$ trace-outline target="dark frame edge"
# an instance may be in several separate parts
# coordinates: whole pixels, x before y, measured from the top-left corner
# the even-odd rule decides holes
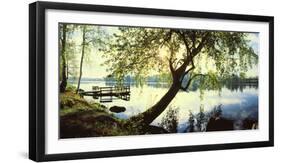
[[[251,20],[253,21],[268,22],[268,21],[271,17],[272,16],[256,15],[251,15],[241,14],[229,13],[209,12],[195,11],[179,10],[171,9],[149,8],[136,7],[126,6],[119,6],[103,5],[99,5],[83,3],[75,3],[59,2],[41,1],[37,1],[40,5],[47,9],[51,9],[79,11],[92,11],[101,12],[116,13],[129,14],[152,15],[165,16],[186,17],[187,15],[191,15],[188,17],[196,18],[200,18],[228,20],[236,20],[247,21]]]
[[[269,26],[269,141],[271,146],[274,146],[274,17],[270,17],[268,18]]]
[[[238,143],[221,144],[203,145],[188,146],[174,147],[165,147],[157,148],[141,149],[123,150],[111,151],[89,152],[76,153],[58,154],[51,154],[45,155],[44,160],[45,161],[69,160],[86,159],[93,159],[97,158],[114,157],[135,156],[145,155],[166,154],[178,153],[191,152],[209,151],[212,150],[228,150],[239,149],[252,148],[271,147],[272,145],[270,141],[261,141],[259,142],[254,142]],[[249,143],[252,145],[250,146],[249,147]]]
[[[38,160],[37,151],[36,153],[38,144],[36,140],[36,136],[37,128],[36,130],[37,125],[36,120],[36,112],[37,114],[36,107],[36,87],[33,86],[36,86],[36,20],[37,16],[36,11],[36,2],[34,3],[29,4],[29,158],[32,160],[36,161]]]
[[[138,149],[119,150],[113,151],[109,151],[87,152],[69,153],[47,154],[44,155],[40,158],[39,162],[44,161],[49,161],[68,160],[89,159],[105,158],[114,157],[136,156],[146,155],[165,154],[181,153],[190,152],[197,152],[215,150],[229,150],[240,149],[255,148],[272,147],[273,145],[271,141],[270,140],[268,141],[253,142],[237,143],[219,144],[203,145],[187,146],[165,147],[156,148]]]
[[[45,39],[44,27],[45,19],[41,19],[44,18],[44,9],[42,9],[42,5],[40,5],[38,1],[33,3],[29,4],[29,158],[34,161],[43,161],[45,154],[45,111],[45,78],[44,75],[46,74],[41,72],[45,72],[44,45],[45,44],[44,37]]]

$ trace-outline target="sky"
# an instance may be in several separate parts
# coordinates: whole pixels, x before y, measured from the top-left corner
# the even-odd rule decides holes
[[[83,66],[83,76],[81,77],[88,78],[102,78],[110,74],[111,73],[106,71],[106,66],[101,66],[101,65],[106,59],[102,57],[102,55],[96,50],[92,50],[88,58],[90,59],[84,63]],[[248,38],[250,40],[249,45],[253,48],[257,55],[258,54],[259,56],[259,34],[257,33],[249,33]],[[258,65],[254,65],[252,69],[249,69],[246,73],[247,76],[252,77],[258,76]],[[116,32],[116,27],[106,27],[107,32],[111,34]],[[75,36],[77,37],[75,41],[77,42],[81,42],[82,41],[78,33],[78,35]],[[76,58],[80,58],[81,54],[82,53],[78,53]]]
[[[259,34],[257,33],[251,33],[248,36],[249,41],[250,39],[250,44],[249,42],[250,45],[258,56],[260,55],[259,52]],[[252,69],[248,69],[250,70],[245,74],[248,76],[254,77],[258,76],[258,65],[254,65]]]

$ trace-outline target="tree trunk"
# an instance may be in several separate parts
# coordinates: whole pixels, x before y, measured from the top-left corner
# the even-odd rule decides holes
[[[153,122],[153,120],[157,118],[167,107],[174,98],[180,89],[180,85],[181,86],[179,82],[173,82],[172,86],[169,89],[165,95],[153,106],[144,112],[129,119],[129,122],[131,122],[143,125],[148,125]]]
[[[165,95],[153,106],[144,112],[138,115],[131,118],[130,118],[129,122],[138,123],[136,124],[144,125],[148,125],[153,122],[153,120],[157,118],[167,107],[177,94],[181,88],[181,79],[185,74],[185,70],[189,62],[187,61],[186,61],[176,70],[175,71],[170,62],[170,70],[172,74],[173,78],[173,83]]]
[[[62,27],[63,28],[62,31],[62,41],[61,46],[62,44],[61,50],[62,68],[61,77],[60,88],[60,92],[65,92],[67,84],[66,68],[66,59],[65,52],[66,36],[66,24],[63,24]]]
[[[69,77],[69,63],[67,59],[66,61],[66,78],[68,81]]]
[[[174,98],[178,92],[181,88],[181,79],[185,73],[185,71],[188,62],[186,62],[175,71],[171,70],[171,71],[173,78],[173,82],[171,86],[165,95],[153,106],[144,112],[131,118],[130,118],[129,122],[138,123],[136,124],[143,125],[148,125],[153,122],[153,120],[157,118],[167,107]]]
[[[84,25],[83,29],[83,33],[82,44],[82,51],[80,63],[80,68],[78,82],[76,93],[78,93],[78,92],[80,88],[80,84],[82,76],[82,71],[83,71],[82,67],[83,69],[83,64],[85,49],[85,38],[86,28]]]

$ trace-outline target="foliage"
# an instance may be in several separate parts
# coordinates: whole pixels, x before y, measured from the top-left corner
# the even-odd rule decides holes
[[[215,118],[223,116],[222,115],[222,104],[221,104],[217,106],[216,106],[211,110],[209,114],[211,114],[208,116],[212,117],[216,117]]]
[[[179,120],[178,121],[179,108],[174,108],[170,106],[166,113],[166,114],[162,119],[160,124],[158,124],[169,132],[172,133],[176,133],[177,131],[178,122]]]
[[[75,37],[77,33],[77,25],[71,24],[66,24],[60,23],[59,26],[59,46],[60,52],[62,49],[63,30],[63,26],[65,26],[66,30],[65,47],[65,51],[64,53],[66,61],[67,71],[68,75],[69,75],[73,76],[77,74],[77,54],[79,51],[78,47],[77,49],[77,44],[75,40]],[[63,67],[63,55],[61,51],[60,56],[60,79],[61,79]]]
[[[189,126],[189,132],[193,132],[195,131],[194,127],[195,129],[195,119],[196,119],[194,115],[190,110],[189,112],[188,124]]]
[[[82,40],[79,46],[80,46],[80,50],[84,45],[85,55],[85,61],[89,63],[91,63],[91,61],[94,57],[95,56],[90,55],[96,53],[102,49],[106,46],[106,42],[109,38],[109,36],[106,31],[106,29],[101,27],[102,26],[98,26],[82,24],[81,25],[77,25],[79,32],[82,36],[84,33],[84,43],[83,40]]]
[[[198,114],[196,116],[197,122],[196,126],[198,131],[203,131],[205,130],[206,122],[206,118],[207,118],[204,112],[204,106],[202,105],[200,105],[200,110]]]
[[[158,73],[162,72],[166,73],[170,71],[170,76],[184,64],[186,64],[185,72],[181,72],[179,80],[183,79],[186,75],[191,80],[200,76],[206,79],[200,84],[202,88],[216,89],[220,89],[218,77],[239,72],[245,72],[250,67],[257,62],[258,57],[249,45],[249,40],[247,40],[247,33],[239,32],[231,32],[209,31],[199,30],[177,29],[149,28],[120,27],[119,32],[114,35],[115,40],[110,43],[104,55],[107,59],[105,64],[109,65],[109,69],[118,79],[122,79],[127,74],[135,74],[139,80],[150,73]],[[207,62],[212,63],[208,72],[202,68],[202,64],[208,65]],[[187,87],[183,87],[184,91],[188,89],[189,84]],[[190,69],[193,65],[194,69]],[[215,70],[211,68],[215,66]]]
[[[200,105],[200,109],[198,113],[195,114],[190,111],[189,112],[189,116],[188,121],[189,131],[187,132],[199,132],[206,131],[206,128],[208,123],[211,117],[216,118],[217,118],[222,116],[222,104],[215,106],[209,111],[205,111],[203,105]]]
[[[88,64],[92,62],[92,58],[95,58],[91,54],[97,53],[106,46],[106,42],[109,38],[109,36],[105,29],[100,26],[89,25],[83,24],[75,24],[59,23],[59,34],[60,64],[60,80],[62,80],[63,73],[62,75],[63,70],[65,70],[67,74],[67,78],[70,76],[75,77],[82,76],[82,69],[84,59]],[[66,39],[63,48],[62,40]],[[65,38],[62,36],[65,31]],[[80,68],[80,73],[79,71]]]

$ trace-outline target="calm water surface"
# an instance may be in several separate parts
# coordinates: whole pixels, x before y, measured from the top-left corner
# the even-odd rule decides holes
[[[172,101],[168,107],[179,108],[179,123],[178,130],[181,131],[181,128],[185,128],[188,120],[190,111],[194,114],[197,114],[200,110],[200,105],[204,105],[204,111],[208,112],[216,106],[222,104],[222,116],[235,120],[243,119],[249,117],[257,120],[258,116],[258,88],[256,87],[245,86],[238,88],[228,88],[224,87],[219,94],[218,91],[204,91],[203,99],[200,101],[200,94],[199,90],[195,91],[186,92],[180,91]],[[131,86],[131,92],[130,101],[125,101],[120,99],[116,99],[112,102],[106,103],[101,103],[109,108],[114,105],[118,106],[122,106],[126,107],[126,111],[122,113],[114,113],[117,117],[125,119],[142,112],[157,102],[167,92],[168,88],[161,87],[157,87],[151,83],[149,85],[145,85],[142,87]],[[81,81],[81,89],[88,91],[92,89],[92,86],[109,86],[103,81]],[[166,114],[167,108],[152,124],[156,125],[161,122],[162,117]],[[86,100],[99,102],[99,99],[94,99],[91,97],[85,97]]]

